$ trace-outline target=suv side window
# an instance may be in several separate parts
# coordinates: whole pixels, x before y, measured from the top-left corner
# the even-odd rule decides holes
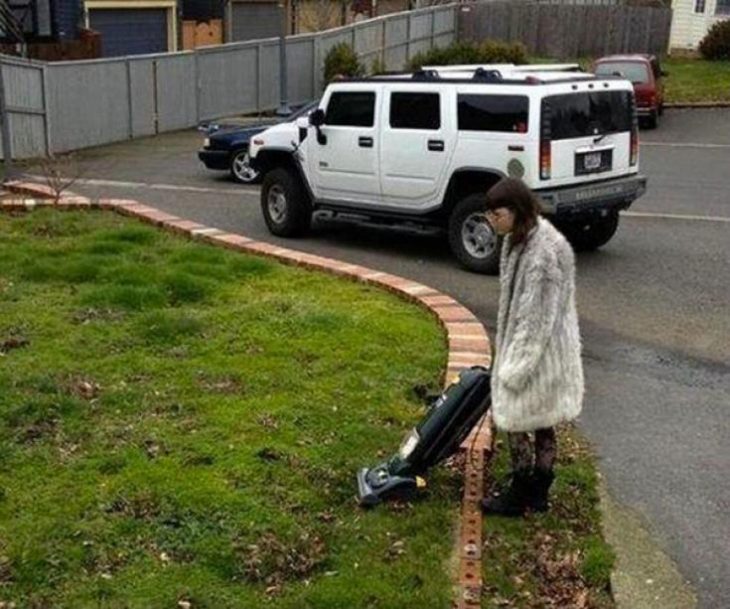
[[[390,127],[394,129],[405,129],[438,130],[440,126],[440,95],[436,93],[427,93],[417,92],[413,93],[393,92],[390,99]]]
[[[336,92],[332,94],[329,100],[326,112],[325,125],[335,126],[372,127],[374,123],[375,92],[351,92]]]
[[[528,96],[510,95],[458,94],[458,129],[462,131],[480,131],[526,133],[528,129],[529,101]]]

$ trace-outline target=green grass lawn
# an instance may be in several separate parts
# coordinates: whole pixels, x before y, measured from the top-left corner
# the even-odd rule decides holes
[[[730,102],[730,61],[711,61],[692,59],[666,58],[663,63],[663,69],[670,74],[665,80],[666,102],[710,102],[719,101]]]
[[[713,102],[730,102],[730,61],[709,61],[697,59],[665,57],[662,61],[662,69],[670,75],[664,79],[665,87],[665,102],[670,103]],[[542,57],[534,57],[529,60],[535,63],[562,63],[569,60],[558,60]],[[586,57],[571,61],[579,63],[586,70],[590,70],[594,59]]]
[[[422,500],[364,511],[356,507],[354,472],[394,451],[404,432],[423,414],[412,391],[416,385],[435,386],[446,356],[442,332],[426,313],[379,290],[179,238],[108,212],[62,212],[46,209],[19,216],[0,215],[0,599],[19,608],[159,608],[447,608],[453,598],[451,557],[460,498],[460,475],[438,467]],[[484,608],[612,607],[606,588],[613,556],[600,535],[593,457],[572,429],[562,432],[557,492],[552,513],[515,521],[496,518],[485,520]],[[500,449],[494,467],[498,477],[507,471],[507,450]]]
[[[460,479],[456,473],[441,467],[430,481],[430,491],[418,502],[363,511],[356,506],[354,472],[395,450],[405,430],[423,414],[412,389],[416,385],[435,385],[446,357],[442,331],[427,313],[379,290],[179,238],[110,213],[39,210],[23,216],[0,215],[0,599],[19,608],[297,608],[448,608],[452,597],[450,561],[459,506]]]

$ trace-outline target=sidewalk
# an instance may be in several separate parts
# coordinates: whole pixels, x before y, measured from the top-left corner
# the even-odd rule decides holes
[[[605,482],[601,481],[599,488],[605,538],[616,554],[616,561],[611,579],[612,593],[615,600],[617,609],[695,609],[698,600],[689,584],[685,582],[672,561],[652,538],[642,522],[639,516],[617,503],[607,492]]]

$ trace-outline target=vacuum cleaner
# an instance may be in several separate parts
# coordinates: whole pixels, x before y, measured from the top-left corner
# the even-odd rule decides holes
[[[453,454],[491,405],[490,376],[489,370],[480,366],[475,366],[462,371],[456,381],[431,403],[423,419],[404,438],[397,453],[388,460],[371,468],[362,468],[357,475],[357,481],[360,505],[367,507],[373,506],[384,500],[408,498],[427,485],[423,476],[428,470]]]

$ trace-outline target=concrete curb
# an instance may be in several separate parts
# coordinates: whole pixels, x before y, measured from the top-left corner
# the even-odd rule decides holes
[[[4,186],[10,191],[31,195],[37,198],[0,201],[0,211],[26,211],[39,207],[53,207],[66,210],[109,210],[127,216],[134,217],[168,231],[237,251],[272,258],[284,263],[321,271],[383,288],[404,299],[424,307],[434,315],[446,332],[449,352],[444,382],[446,386],[453,381],[461,370],[476,365],[490,366],[491,362],[491,348],[486,329],[469,310],[451,297],[425,285],[390,274],[328,258],[292,250],[207,226],[169,214],[134,200],[114,199],[93,200],[79,196],[64,196],[55,204],[48,199],[50,193],[48,188],[28,182],[10,182]],[[491,417],[487,415],[462,444],[461,449],[465,453],[464,489],[462,500],[457,546],[455,552],[458,562],[456,607],[460,609],[475,609],[481,606],[482,578],[481,550],[483,533],[481,512],[479,503],[484,494],[484,469],[493,448],[493,434]]]
[[[724,101],[722,102],[680,102],[664,103],[664,109],[696,109],[719,108],[730,108],[730,101]]]

